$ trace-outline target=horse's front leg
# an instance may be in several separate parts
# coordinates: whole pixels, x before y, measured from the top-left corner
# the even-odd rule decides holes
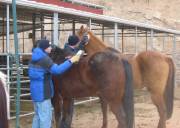
[[[71,128],[73,114],[74,106],[74,99],[70,98],[67,99],[66,97],[64,100],[63,98],[63,115],[61,123],[61,127],[59,128]]]
[[[107,128],[108,123],[107,120],[108,116],[107,118],[107,108],[108,110],[107,106],[108,107],[107,103],[103,97],[101,96],[99,96],[100,100],[101,106],[103,117],[103,123],[102,128]]]
[[[52,102],[54,109],[55,120],[56,128],[60,128],[61,121],[62,107],[62,98],[59,94],[55,94],[55,95],[52,100]]]

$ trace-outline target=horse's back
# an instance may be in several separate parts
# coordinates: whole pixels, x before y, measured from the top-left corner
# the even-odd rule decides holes
[[[155,88],[159,91],[163,93],[165,88],[168,77],[169,71],[169,65],[167,61],[167,55],[158,52],[152,51],[145,51],[140,53],[136,56],[135,57],[136,63],[138,64],[142,79],[142,84],[148,88],[148,89],[153,90],[153,88]],[[154,91],[156,91],[155,89]]]
[[[164,61],[166,60],[167,55],[163,54],[159,52],[153,51],[145,51],[141,52],[134,57],[139,61],[146,63],[158,62],[159,60]]]
[[[98,85],[101,90],[107,90],[107,93],[117,92],[118,91],[117,95],[118,94],[123,94],[122,92],[118,92],[123,90],[124,90],[125,80],[123,63],[122,62],[119,58],[118,54],[115,54],[108,50],[106,51],[97,53],[92,56],[89,62],[90,67],[92,72],[96,78]],[[117,85],[121,85],[122,86],[117,86]],[[111,94],[107,95],[110,96]],[[120,95],[119,97],[121,97]]]

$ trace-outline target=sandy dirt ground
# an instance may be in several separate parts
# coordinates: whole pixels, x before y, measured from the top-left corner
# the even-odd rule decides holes
[[[155,107],[152,103],[150,99],[150,97],[147,91],[136,91],[135,94],[135,127],[138,128],[156,128],[158,123],[158,114]],[[102,115],[100,107],[100,104],[97,102],[94,102],[83,105],[82,105],[75,107],[75,112],[74,114],[72,128],[100,128],[102,123]],[[175,90],[175,95],[174,110],[173,115],[171,119],[167,121],[167,128],[180,128],[180,87],[176,87]],[[112,111],[108,110],[108,127],[111,128],[116,128],[117,124],[116,120],[114,116],[111,112]],[[20,128],[31,128],[32,118],[30,115],[29,117],[23,118],[20,121],[21,125]],[[14,128],[15,127],[13,119],[11,122],[10,120],[10,128]]]

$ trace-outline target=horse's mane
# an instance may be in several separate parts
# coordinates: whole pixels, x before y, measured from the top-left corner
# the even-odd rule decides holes
[[[85,49],[89,55],[90,54],[92,53],[93,55],[93,53],[101,51],[107,48],[108,46],[101,40],[90,31],[88,31],[88,33],[90,37],[89,43],[85,46]]]
[[[101,48],[104,48],[108,47],[105,43],[96,36],[94,35],[92,31],[88,31],[90,32],[88,33],[91,37],[92,40],[96,40],[97,41],[93,43],[95,43],[95,46],[97,46]]]
[[[58,63],[62,63],[63,60],[64,62],[66,55],[67,57],[65,50],[60,48],[57,46],[55,46],[52,50],[49,56],[51,57],[51,58],[54,62],[60,64]]]

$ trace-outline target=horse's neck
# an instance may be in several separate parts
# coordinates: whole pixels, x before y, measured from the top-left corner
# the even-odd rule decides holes
[[[89,54],[93,54],[97,52],[102,51],[108,47],[99,39],[93,34],[90,32],[89,35],[90,33],[90,38],[89,42],[85,47],[87,53]]]

